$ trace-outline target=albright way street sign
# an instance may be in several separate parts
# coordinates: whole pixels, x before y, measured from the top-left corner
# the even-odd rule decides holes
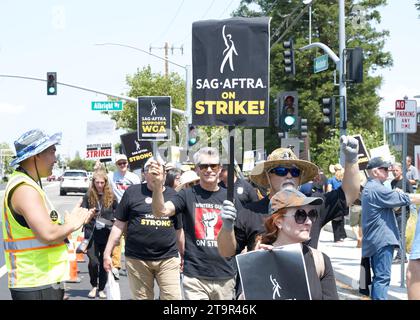
[[[102,101],[104,102],[96,101],[92,101],[91,106],[93,111],[121,111],[123,107],[123,102],[121,101]]]

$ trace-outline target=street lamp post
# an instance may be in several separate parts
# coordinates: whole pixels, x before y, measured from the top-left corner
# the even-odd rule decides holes
[[[108,45],[119,46],[128,48],[142,52],[177,66],[185,70],[185,92],[186,108],[184,114],[185,119],[187,123],[185,130],[186,135],[185,144],[186,149],[188,146],[188,132],[189,126],[187,125],[191,123],[191,102],[192,104],[191,95],[191,80],[190,76],[191,66],[187,65],[183,66],[166,58],[154,54],[143,49],[128,45],[116,43],[101,43],[95,45]]]

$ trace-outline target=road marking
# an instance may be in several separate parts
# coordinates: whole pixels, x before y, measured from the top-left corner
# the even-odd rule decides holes
[[[0,278],[4,276],[7,272],[7,270],[6,265],[3,265],[0,269]]]

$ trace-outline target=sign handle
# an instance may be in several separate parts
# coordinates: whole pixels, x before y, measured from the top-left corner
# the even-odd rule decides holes
[[[234,126],[230,126],[228,127],[229,133],[229,158],[228,167],[227,196],[227,200],[233,202],[234,190],[234,172],[235,168],[234,161]]]

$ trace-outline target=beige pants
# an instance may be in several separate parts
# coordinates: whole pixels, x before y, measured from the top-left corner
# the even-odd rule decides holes
[[[184,275],[183,280],[184,295],[186,300],[232,300],[234,296],[235,286],[235,278],[224,280],[208,280],[189,277]]]
[[[111,259],[112,257],[112,267],[116,268],[120,270],[121,268],[121,259],[122,249],[124,246],[124,234],[120,239],[120,240],[117,246],[115,246],[112,252]]]
[[[130,258],[126,256],[126,266],[130,289],[133,299],[138,300],[154,300],[154,281],[156,278],[160,291],[160,300],[182,300],[180,280],[180,259],[177,257],[154,261],[149,261]]]

